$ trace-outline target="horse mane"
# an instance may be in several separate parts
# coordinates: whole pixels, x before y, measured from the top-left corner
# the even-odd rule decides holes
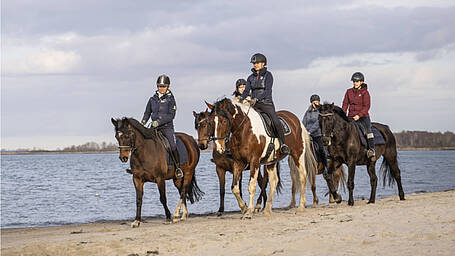
[[[141,135],[144,136],[145,139],[157,139],[156,129],[154,128],[147,128],[143,126],[140,122],[133,118],[129,118],[125,117],[121,119],[122,123],[123,123],[127,122],[137,130],[138,130]]]
[[[214,103],[214,107],[211,112],[211,114],[215,112],[219,113],[223,115],[232,114],[234,111],[235,113],[235,108],[230,98],[224,98]]]
[[[336,105],[334,105],[334,113],[335,113],[347,122],[352,122],[352,120],[347,117],[346,112],[344,112],[344,110],[340,107]]]

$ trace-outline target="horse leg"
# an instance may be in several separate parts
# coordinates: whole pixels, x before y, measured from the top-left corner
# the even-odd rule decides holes
[[[290,174],[292,183],[291,190],[291,201],[289,206],[287,207],[290,209],[295,208],[295,196],[297,192],[297,189],[299,185],[299,182],[297,176],[297,168],[292,157],[288,157],[288,164],[290,168]]]
[[[305,167],[305,162],[304,153],[302,153],[302,154],[298,159],[298,161],[299,165],[297,166],[298,172],[298,178],[300,182],[300,195],[299,204],[297,210],[297,212],[301,212],[304,210],[306,203],[306,189],[307,175],[307,171]]]
[[[166,189],[166,185],[164,180],[161,180],[157,182],[157,184],[159,191],[160,197],[160,201],[164,208],[167,222],[168,220],[169,222],[171,218],[171,214],[167,206]]]
[[[371,187],[370,198],[368,202],[368,204],[373,203],[375,203],[376,190],[377,186],[377,177],[375,171],[375,165],[376,161],[372,161],[374,162],[369,162],[369,164],[367,166],[367,170],[370,177],[370,183]]]
[[[333,174],[333,181],[335,189],[338,190],[339,188],[339,184],[341,177],[342,173],[341,172],[343,171],[341,167],[338,167]],[[335,203],[335,201],[333,196],[330,192],[329,194],[329,203]]]
[[[217,174],[219,181],[219,186],[220,204],[219,209],[217,213],[218,216],[221,216],[224,211],[224,206],[225,188],[225,179],[226,171],[223,169],[217,166],[216,169]]]
[[[144,181],[140,178],[134,175],[133,176],[133,182],[135,187],[136,193],[136,216],[134,222],[130,224],[132,228],[139,227],[141,220],[141,210],[142,206],[143,190]]]
[[[355,167],[355,163],[352,163],[348,165],[348,181],[347,185],[349,192],[349,196],[348,205],[353,206],[354,204],[353,194],[354,186]]]
[[[328,162],[327,171],[323,172],[323,176],[326,181],[327,185],[329,189],[330,194],[336,203],[341,203],[342,199],[340,195],[338,194],[337,190],[334,185],[333,176],[334,169],[335,167],[335,163],[332,161]]]
[[[274,164],[263,169],[268,172],[270,187],[270,189],[266,205],[264,211],[264,216],[271,216],[272,212],[273,203],[274,195],[278,182],[277,168],[277,164]]]
[[[400,200],[405,200],[405,196],[402,185],[401,178],[401,172],[398,166],[397,157],[395,152],[394,156],[384,156],[386,161],[389,163],[389,167],[395,180],[397,184]]]
[[[313,198],[313,205],[318,205],[318,198],[316,192],[316,175],[313,175],[312,178],[311,187]],[[318,163],[318,174],[321,173],[321,170],[323,167],[322,163]]]
[[[263,200],[264,197],[264,206],[265,208],[265,203],[267,199],[266,192],[266,188],[267,184],[260,171],[259,169],[258,174],[258,183],[261,190],[260,194],[257,200],[254,210],[255,213],[258,213],[261,209],[261,207]],[[264,175],[266,173],[265,169],[264,171]]]
[[[234,165],[233,174],[233,179],[231,188],[232,192],[236,198],[240,209],[243,215],[246,211],[246,205],[242,198],[240,194],[240,188],[239,184],[241,172],[244,170],[236,164]]]
[[[254,161],[250,162],[250,178],[248,187],[249,195],[249,202],[247,211],[243,216],[243,218],[246,218],[251,219],[253,215],[254,207],[254,198],[256,190],[258,171],[259,173],[259,165],[255,162],[257,161]],[[267,204],[266,206],[266,211],[267,209]]]

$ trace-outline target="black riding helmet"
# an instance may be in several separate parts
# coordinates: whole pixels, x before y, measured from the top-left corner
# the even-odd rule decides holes
[[[311,96],[310,99],[310,103],[312,103],[314,101],[320,101],[320,99],[319,95],[315,94]]]
[[[351,81],[355,82],[362,81],[363,83],[364,79],[364,75],[360,72],[356,72],[352,75],[351,80]]]
[[[267,64],[267,60],[265,56],[266,55],[264,55],[260,53],[257,53],[255,54],[251,57],[251,61],[250,62],[254,64],[254,63],[263,62],[264,62],[266,66]]]
[[[157,80],[157,84],[158,86],[160,85],[164,85],[169,86],[170,84],[170,78],[168,76],[163,74],[164,75],[160,75]]]
[[[246,83],[247,83],[245,79],[241,78],[242,79],[238,79],[236,82],[236,88],[237,88],[241,85],[246,85]]]

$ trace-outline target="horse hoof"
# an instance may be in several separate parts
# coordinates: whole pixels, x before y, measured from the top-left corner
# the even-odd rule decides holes
[[[223,215],[223,212],[218,211],[216,214],[216,216],[220,217],[221,216]]]
[[[354,205],[354,201],[350,201],[349,199],[348,204],[349,206],[353,206]]]
[[[244,216],[245,215],[248,209],[245,207],[243,208],[241,208],[241,212]]]
[[[368,204],[374,204],[376,202],[374,201],[369,200],[367,203]]]
[[[174,217],[172,220],[173,223],[176,223],[180,221],[181,219],[177,217],[178,218]]]
[[[264,210],[263,215],[263,216],[267,217],[271,217],[272,215],[272,211],[270,210]]]
[[[242,219],[252,219],[252,214],[253,216],[252,211],[247,211],[242,217]]]
[[[136,220],[135,221],[131,223],[131,227],[134,228],[136,228],[140,226],[140,221]]]
[[[342,201],[342,197],[338,194],[337,193],[336,202],[338,204],[340,204]]]

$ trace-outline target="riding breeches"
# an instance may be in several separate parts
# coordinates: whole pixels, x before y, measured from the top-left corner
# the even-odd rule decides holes
[[[177,149],[176,142],[175,134],[173,129],[171,128],[163,128],[165,129],[160,129],[161,133],[166,137],[169,142],[172,151]]]
[[[365,117],[360,117],[357,122],[358,122],[365,128],[367,133],[366,136],[367,136],[368,148],[374,149],[374,136],[371,127],[371,122],[370,117],[364,116]]]
[[[278,137],[279,140],[281,144],[285,144],[285,138],[283,129],[282,125],[278,119],[278,117],[276,113],[275,108],[273,103],[262,103],[258,102],[253,106],[263,112],[267,113],[270,118],[277,133]]]

